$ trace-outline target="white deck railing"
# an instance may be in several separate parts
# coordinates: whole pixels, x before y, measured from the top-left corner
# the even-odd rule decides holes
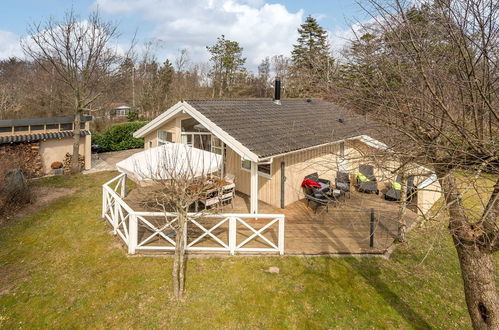
[[[232,255],[238,252],[255,253],[275,253],[284,254],[284,222],[285,218],[283,214],[242,214],[236,213],[216,214],[188,213],[186,251],[221,252],[226,252]],[[113,227],[114,234],[119,236],[128,247],[128,253],[134,254],[138,251],[175,251],[175,241],[173,227],[179,216],[175,213],[134,211],[123,199],[126,195],[126,174],[121,174],[103,185],[102,217],[106,219]],[[277,226],[277,235],[270,237],[264,233]],[[143,229],[141,235],[139,235],[139,228]]]

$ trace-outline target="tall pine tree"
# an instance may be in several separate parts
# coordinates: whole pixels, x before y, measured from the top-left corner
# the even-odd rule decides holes
[[[216,44],[206,47],[211,55],[210,60],[212,64],[210,75],[212,79],[213,89],[213,97],[218,96],[218,97],[231,96],[233,87],[237,84],[238,77],[245,73],[244,65],[246,61],[246,58],[242,56],[243,49],[237,41],[226,40],[224,35],[223,35],[217,39]]]
[[[320,26],[315,18],[308,16],[305,22],[298,29],[299,36],[296,43],[293,47],[292,55],[291,78],[291,88],[293,96],[304,97],[318,96],[323,98],[329,89],[333,67],[333,59],[331,55],[331,48],[328,39],[328,34],[326,30]]]

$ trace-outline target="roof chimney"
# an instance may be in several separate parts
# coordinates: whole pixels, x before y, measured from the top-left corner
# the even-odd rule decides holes
[[[275,81],[275,88],[274,86],[275,92],[274,99],[274,103],[278,105],[281,105],[280,92],[281,94],[281,82],[279,78],[277,77]]]

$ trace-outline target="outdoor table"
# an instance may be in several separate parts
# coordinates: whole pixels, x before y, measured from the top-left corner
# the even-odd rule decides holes
[[[203,182],[202,181],[196,182],[190,185],[188,189],[195,191],[200,191],[200,190],[206,193],[212,192],[213,191],[217,191],[222,187],[228,185],[232,184],[231,183],[221,178],[217,177],[213,177],[208,179]],[[195,212],[198,212],[199,204],[199,200],[196,200],[195,205]]]

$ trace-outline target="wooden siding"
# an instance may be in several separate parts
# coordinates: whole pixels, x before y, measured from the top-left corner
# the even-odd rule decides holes
[[[389,159],[387,154],[358,140],[345,141],[344,156],[340,161],[340,142],[330,145],[294,153],[274,158],[271,166],[272,174],[270,178],[262,175],[258,176],[258,199],[275,207],[281,207],[281,162],[285,162],[285,196],[284,205],[287,206],[299,200],[304,198],[301,182],[306,175],[317,172],[321,178],[328,179],[334,182],[338,169],[351,174],[352,183],[360,164],[369,164],[375,167],[375,175],[380,183],[378,188],[383,189],[388,182],[395,179],[395,173],[399,163]],[[224,173],[229,173],[235,175],[236,189],[245,194],[250,195],[250,171],[241,168],[241,157],[232,148],[226,147],[225,169]],[[145,136],[144,145],[145,150],[149,148],[149,141],[153,142],[152,147],[157,147],[157,130],[171,131],[174,142],[180,142],[181,130],[181,120],[191,117],[186,114],[178,114],[156,130]],[[431,191],[422,192],[418,198],[418,205],[425,213],[440,196],[440,192]],[[416,185],[426,177],[421,175],[415,179]],[[428,189],[438,188],[433,186]]]
[[[269,204],[275,207],[280,207],[281,197],[281,162],[285,162],[285,206],[304,198],[301,186],[304,176],[315,172],[319,173],[320,177],[334,181],[339,164],[339,143],[331,145],[308,150],[274,158],[272,165],[272,175],[270,179],[259,174],[259,200]],[[245,194],[250,194],[250,172],[241,168],[241,157],[227,146],[226,161],[226,173],[230,173],[236,175],[236,189]],[[351,152],[348,143],[345,147],[345,154]]]

